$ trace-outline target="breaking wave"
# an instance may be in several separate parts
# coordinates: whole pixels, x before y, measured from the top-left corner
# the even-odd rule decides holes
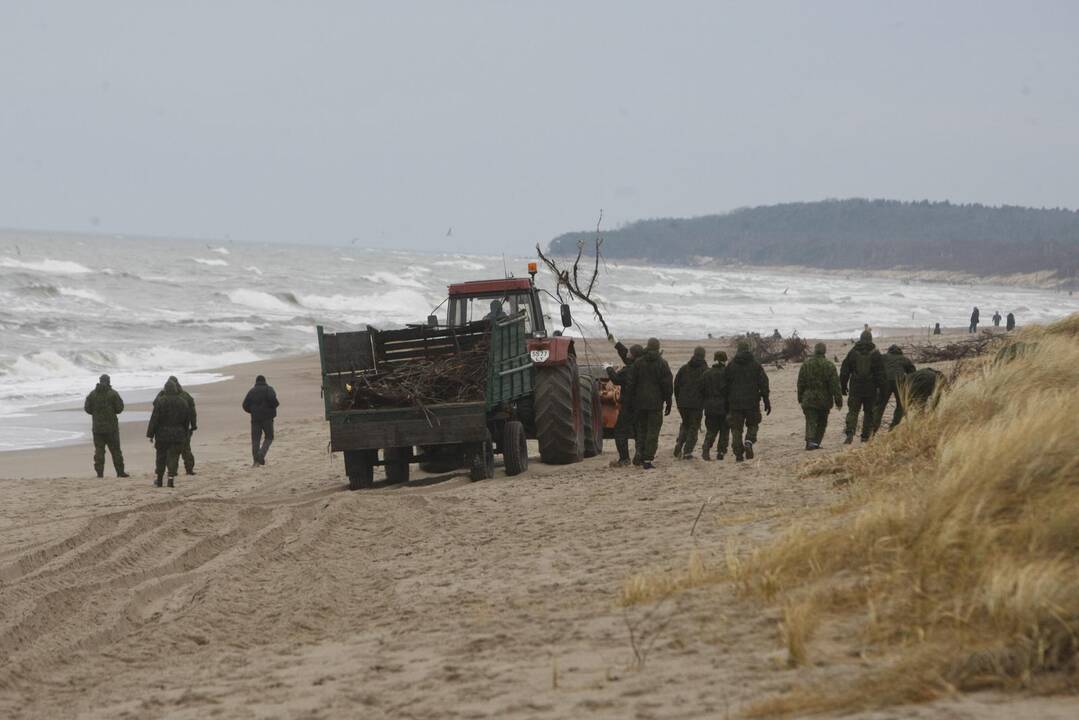
[[[196,263],[208,266],[228,266],[229,264],[226,260],[215,258],[209,259],[196,257],[191,259]]]
[[[39,261],[24,261],[9,257],[2,257],[0,261],[0,267],[23,270],[47,274],[64,274],[68,275],[87,274],[93,272],[90,268],[72,261],[55,260],[47,258]]]

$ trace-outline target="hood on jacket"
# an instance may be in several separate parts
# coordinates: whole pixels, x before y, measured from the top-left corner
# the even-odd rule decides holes
[[[166,382],[171,382],[175,384],[178,392],[183,390],[182,386],[179,382],[176,376],[170,376]]]
[[[820,342],[815,345],[814,350],[814,354],[820,356],[825,356],[827,351],[826,343]]]
[[[753,354],[747,349],[743,350],[739,349],[732,362],[742,364],[750,363],[755,361]]]
[[[859,338],[859,343],[867,342],[872,344],[873,340],[872,333],[867,329],[862,332]]]
[[[707,367],[707,365],[704,355],[699,356],[695,354],[689,361],[688,365],[695,368],[703,367]]]
[[[902,355],[903,353],[902,349],[897,345],[892,344],[887,351],[889,354]]]
[[[178,385],[174,380],[170,378],[166,383],[164,387],[164,393],[168,395],[177,395],[179,392]]]
[[[853,346],[853,350],[860,353],[868,354],[873,352],[876,348],[875,344],[871,341],[860,340]]]
[[[728,360],[728,356],[726,352],[722,351],[716,351],[713,356],[713,360],[717,363],[722,364]]]
[[[640,357],[651,362],[656,362],[661,357],[661,353],[658,349],[646,348]]]
[[[255,384],[258,385],[266,385],[267,383],[266,378],[262,375],[258,375],[255,380]]]

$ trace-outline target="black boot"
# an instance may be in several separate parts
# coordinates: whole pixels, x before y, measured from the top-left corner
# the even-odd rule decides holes
[[[121,469],[117,471],[117,477],[120,478],[126,478],[131,477],[122,469]]]
[[[702,450],[701,456],[702,460],[707,461],[711,461],[710,450],[706,448]]]
[[[162,477],[161,475],[157,475],[154,482],[154,486],[159,488],[162,487]]]
[[[754,459],[753,443],[751,441],[747,441],[744,443],[745,451],[745,455],[746,459]]]
[[[844,442],[844,444],[852,444],[853,440],[853,433],[847,433]]]
[[[174,476],[169,476],[167,480],[167,487],[170,488],[174,488]]]
[[[97,478],[103,478],[104,476],[103,470],[96,470],[96,474]]]

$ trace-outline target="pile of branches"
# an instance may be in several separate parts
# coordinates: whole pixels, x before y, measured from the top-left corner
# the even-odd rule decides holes
[[[926,363],[963,360],[977,357],[991,351],[995,343],[1002,338],[989,333],[983,333],[970,338],[945,344],[937,345],[931,343],[910,345],[910,356],[915,363]]]
[[[600,231],[603,215],[601,209],[596,227],[596,234],[592,251],[594,258],[592,269],[580,267],[586,245],[583,239],[578,241],[578,251],[572,267],[568,269],[561,268],[555,260],[545,255],[537,243],[536,248],[537,254],[551,272],[556,278],[556,295],[560,303],[564,303],[563,290],[571,297],[586,303],[592,310],[594,316],[602,326],[605,334],[611,342],[615,339],[602,313],[598,299],[592,296],[599,273],[603,240]]]
[[[781,363],[781,361],[798,362],[804,361],[810,352],[808,342],[796,333],[785,339],[778,339],[770,336],[764,337],[757,333],[748,333],[735,339],[748,342],[752,353],[757,361],[763,364]]]
[[[377,372],[358,374],[351,379],[339,409],[376,409],[413,407],[449,403],[482,401],[485,395],[488,343],[481,343],[472,348],[453,355],[431,358],[420,358],[386,367]]]

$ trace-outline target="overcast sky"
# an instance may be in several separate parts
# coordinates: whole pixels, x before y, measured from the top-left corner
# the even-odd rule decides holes
[[[256,241],[323,243],[463,251],[523,251],[564,231],[593,226],[601,207],[608,227],[642,217],[698,215],[775,202],[858,196],[1077,207],[1079,199],[1079,2],[597,2],[451,2],[85,1],[0,0],[0,227],[131,233]]]

